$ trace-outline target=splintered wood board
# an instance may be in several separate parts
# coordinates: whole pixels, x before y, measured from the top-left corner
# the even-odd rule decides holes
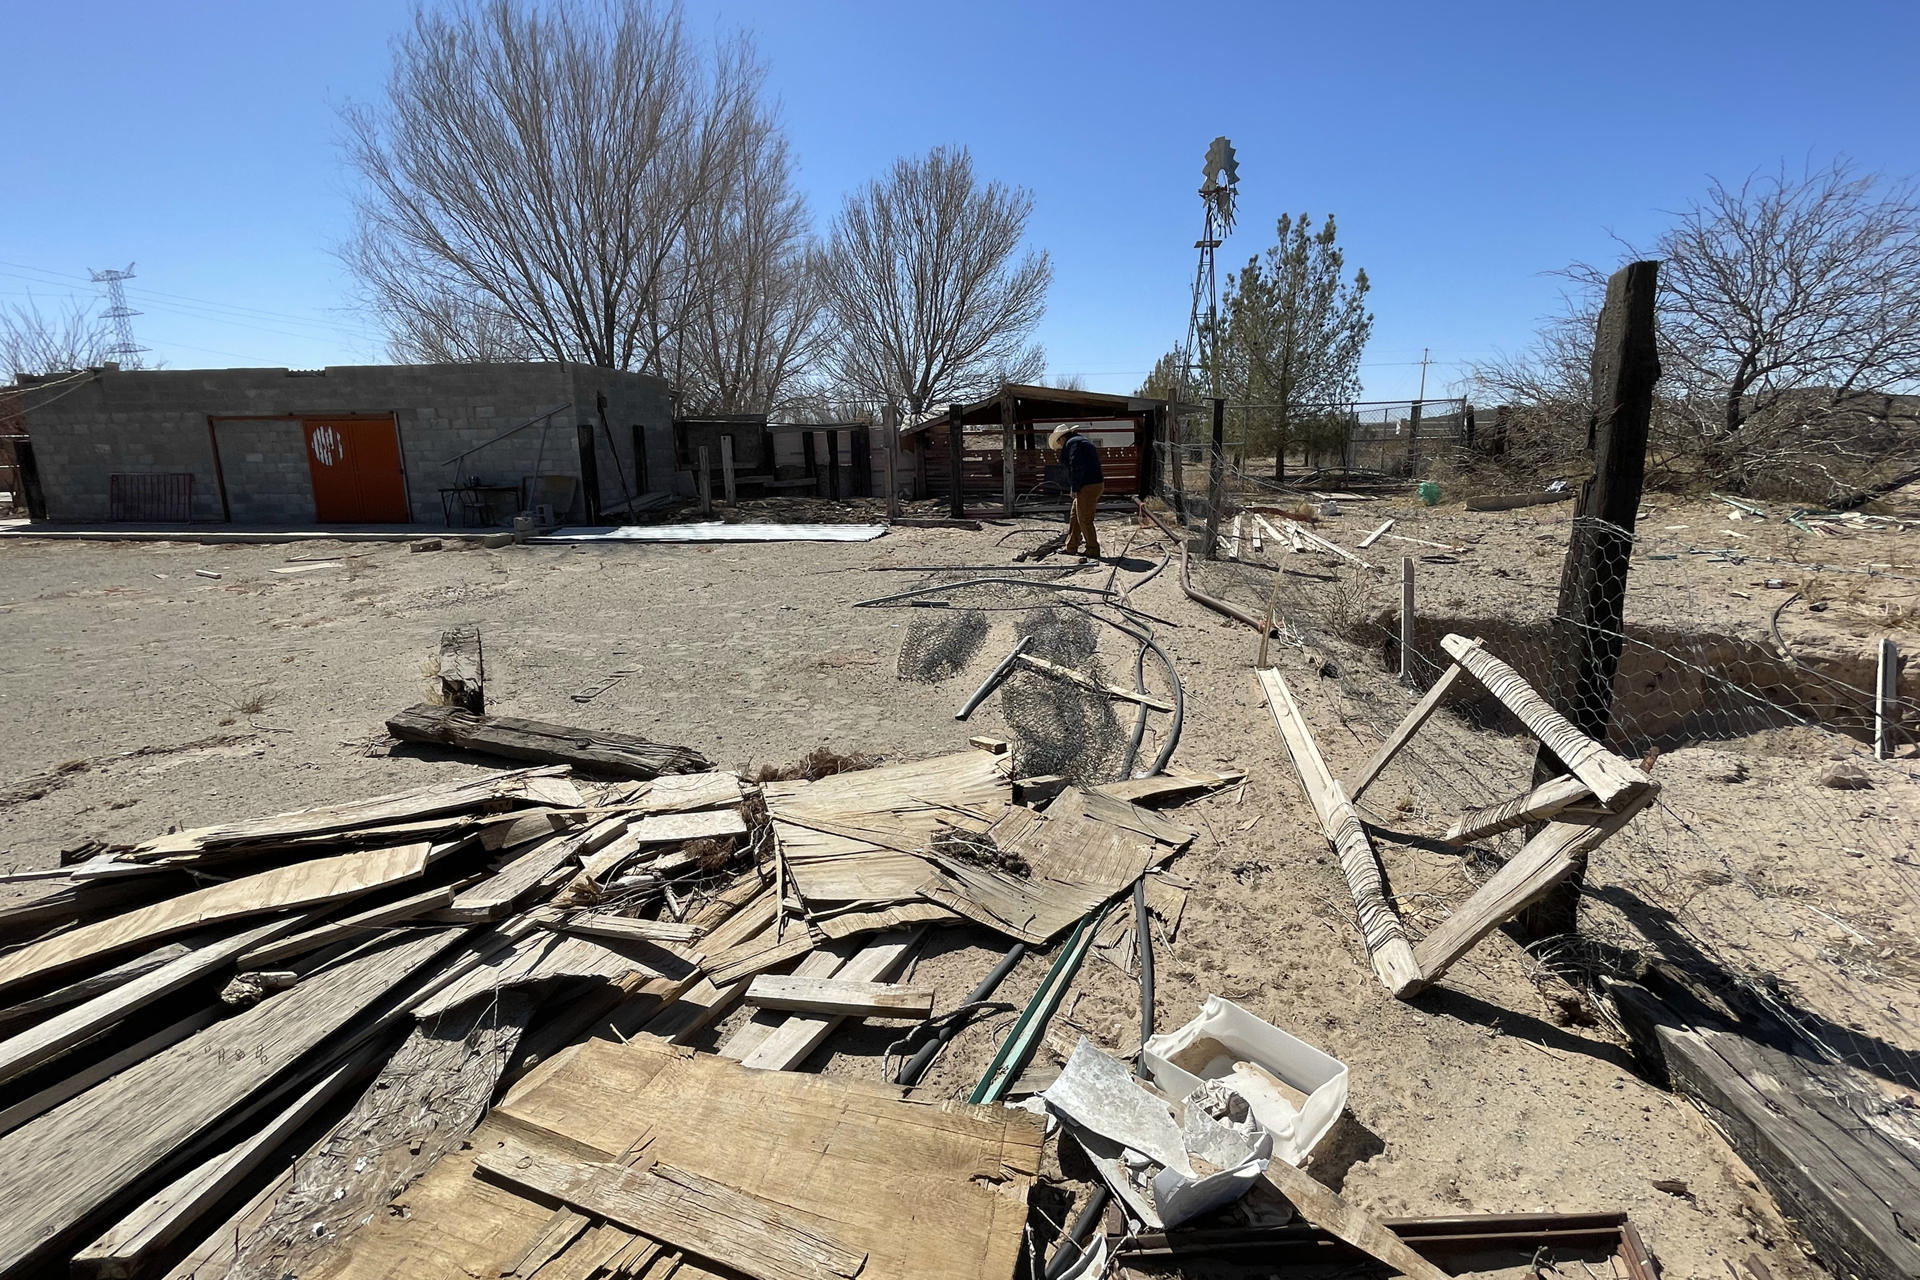
[[[739,777],[728,770],[702,773],[667,775],[653,780],[635,803],[637,811],[643,813],[663,813],[737,805],[743,796]]]
[[[513,1092],[473,1136],[473,1151],[452,1153],[399,1200],[406,1212],[377,1216],[325,1273],[302,1280],[413,1280],[426,1275],[498,1276],[552,1217],[551,1199],[530,1199],[475,1175],[476,1158],[501,1150],[507,1138],[566,1160],[612,1162],[641,1145],[644,1157],[825,1221],[845,1248],[868,1254],[858,1280],[1003,1280],[1015,1270],[1026,1219],[1027,1192],[1038,1169],[1043,1130],[1037,1117],[1003,1108],[906,1100],[901,1087],[790,1072],[754,1071],[710,1054],[696,1055],[642,1036],[626,1045],[595,1039],[561,1052]]]
[[[98,1211],[151,1177],[206,1130],[305,1054],[323,1043],[445,949],[458,934],[450,929],[381,949],[321,973],[163,1051],[0,1138],[0,1240],[0,1275],[13,1275],[48,1263]]]
[[[762,974],[752,980],[744,999],[745,1004],[764,1009],[841,1017],[930,1018],[933,1011],[934,990],[930,987],[916,987],[890,983],[816,977]]]
[[[222,921],[294,908],[350,897],[382,886],[419,877],[425,870],[429,847],[425,842],[302,862],[187,893],[62,933],[19,949],[0,960],[0,990],[81,963]]]
[[[583,799],[567,777],[567,766],[548,766],[493,774],[479,779],[432,785],[373,798],[235,823],[184,830],[147,841],[124,856],[130,860],[141,861],[173,855],[203,853],[253,846],[263,849],[304,838],[345,833],[479,807],[493,800],[578,808]]]

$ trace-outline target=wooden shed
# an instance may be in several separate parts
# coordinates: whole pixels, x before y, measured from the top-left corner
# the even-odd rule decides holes
[[[1166,401],[1040,386],[1006,384],[988,398],[957,406],[901,431],[901,448],[914,456],[917,497],[952,497],[955,488],[954,443],[956,423],[960,442],[958,476],[962,504],[1009,513],[1017,509],[1059,508],[1068,498],[1059,459],[1046,451],[1047,437],[1060,424],[1075,426],[1099,447],[1108,497],[1131,497],[1151,492],[1157,442],[1163,437],[1167,415]]]

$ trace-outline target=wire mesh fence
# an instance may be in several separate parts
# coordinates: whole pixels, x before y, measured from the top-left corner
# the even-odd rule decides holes
[[[1593,854],[1581,890],[1577,929],[1530,945],[1544,994],[1566,990],[1550,974],[1635,978],[1655,959],[1735,1009],[1761,1007],[1832,1058],[1920,1089],[1920,802],[1911,758],[1875,759],[1875,733],[1920,724],[1920,704],[1910,697],[1886,707],[1878,697],[1870,644],[1795,647],[1780,633],[1781,610],[1844,572],[1900,577],[1897,566],[1857,568],[1760,556],[1685,526],[1636,534],[1597,522],[1519,523],[1509,544],[1485,549],[1388,533],[1362,551],[1371,520],[1349,494],[1350,516],[1324,522],[1306,494],[1228,461],[1216,513],[1204,484],[1187,483],[1184,518],[1197,544],[1211,514],[1223,536],[1218,559],[1194,558],[1196,586],[1260,618],[1270,609],[1283,641],[1311,658],[1309,719],[1330,758],[1365,760],[1452,663],[1440,642],[1450,632],[1477,639],[1619,755],[1645,764],[1662,788],[1657,800]],[[1464,812],[1523,794],[1536,784],[1534,741],[1499,701],[1465,677],[1366,793],[1398,906],[1415,938],[1433,928],[1524,843],[1517,829],[1457,851],[1434,837]],[[1719,616],[1695,578],[1711,571],[1782,597],[1765,631]],[[1569,543],[1596,586],[1625,584],[1625,610],[1612,618],[1560,610]],[[1606,689],[1579,686],[1580,656],[1597,650],[1617,656],[1618,674]],[[1417,595],[1413,626],[1402,628],[1401,560],[1433,582]],[[1345,548],[1346,558],[1315,545],[1315,537]]]

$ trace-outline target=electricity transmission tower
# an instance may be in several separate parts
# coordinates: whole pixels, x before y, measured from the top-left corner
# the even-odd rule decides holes
[[[109,306],[102,314],[113,325],[114,341],[107,353],[109,359],[126,369],[139,368],[139,356],[148,349],[135,344],[130,318],[142,313],[127,306],[123,282],[134,277],[134,263],[123,270],[91,270],[92,281],[106,284]]]

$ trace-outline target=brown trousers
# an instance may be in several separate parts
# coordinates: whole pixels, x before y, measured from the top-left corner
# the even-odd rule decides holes
[[[1082,487],[1074,492],[1069,519],[1069,531],[1062,553],[1073,554],[1079,549],[1084,537],[1087,554],[1096,558],[1101,555],[1094,522],[1097,505],[1104,491],[1104,483],[1094,483]]]

